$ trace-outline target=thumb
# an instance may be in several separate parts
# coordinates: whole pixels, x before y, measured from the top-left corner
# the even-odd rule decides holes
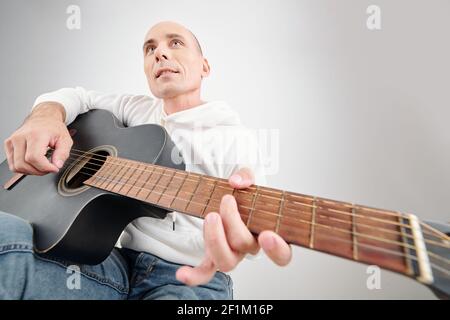
[[[62,165],[63,167],[65,161],[69,158],[70,152],[73,142],[73,140],[69,137],[71,136],[65,136],[58,138],[53,149],[55,149],[52,156],[52,163],[58,167],[58,168],[62,168]]]

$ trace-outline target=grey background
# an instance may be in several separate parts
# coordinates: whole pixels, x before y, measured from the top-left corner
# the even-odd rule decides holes
[[[213,72],[204,84],[203,98],[225,100],[238,109],[245,123],[252,128],[280,129],[279,171],[267,179],[273,187],[377,207],[415,213],[422,219],[450,221],[448,205],[450,185],[450,132],[447,123],[450,118],[450,57],[449,30],[450,1],[325,0],[179,1],[105,1],[12,1],[0,0],[0,137],[2,141],[20,125],[37,95],[63,87],[80,85],[86,88],[111,92],[149,93],[142,67],[141,44],[146,31],[153,23],[168,19],[178,21],[191,28],[200,40]],[[404,277],[383,270],[380,290],[367,290],[366,285],[366,266],[295,247],[292,263],[284,268],[276,267],[264,257],[257,261],[244,261],[232,274],[235,284],[235,297],[239,299],[368,298],[434,298],[427,289]],[[369,31],[366,27],[366,8],[371,4],[380,5],[382,12],[382,31]],[[71,31],[66,28],[66,7],[75,3],[81,7],[81,30]]]

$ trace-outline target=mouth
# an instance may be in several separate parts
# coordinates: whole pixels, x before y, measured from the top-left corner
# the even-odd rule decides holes
[[[162,76],[167,74],[178,73],[179,73],[179,72],[173,69],[167,68],[162,68],[160,69],[156,72],[155,77],[157,79]]]

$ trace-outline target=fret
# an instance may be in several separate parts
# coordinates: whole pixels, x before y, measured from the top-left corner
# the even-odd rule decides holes
[[[316,204],[317,198],[315,197],[313,198],[312,209],[311,221],[310,232],[310,239],[309,246],[312,250],[314,247],[314,236],[316,220],[316,210],[317,206]]]
[[[136,195],[136,190],[142,186],[144,181],[142,181],[144,174],[147,170],[147,166],[139,163],[134,173],[130,178],[132,182],[130,187],[124,195],[129,196]]]
[[[151,171],[145,171],[142,176],[143,183],[142,185],[137,192],[135,198],[145,202],[147,198],[151,191],[147,186],[151,187],[152,186],[151,181],[153,177],[156,170],[156,167],[149,167],[153,170]]]
[[[129,178],[127,174],[129,173],[131,169],[129,165],[124,161],[120,161],[122,162],[121,165],[123,166],[124,170],[119,172],[120,176],[118,181],[111,191],[115,193],[120,193],[120,191],[126,183],[127,182]]]
[[[142,168],[140,164],[138,168],[140,172],[140,173],[136,181],[130,189],[127,195],[134,198],[137,198],[137,196],[143,187],[145,183],[151,174],[152,171],[151,171],[147,169],[151,169],[150,167],[144,164],[142,164]]]
[[[109,157],[108,160],[109,165],[110,163],[110,168],[109,168],[106,176],[103,176],[103,182],[100,186],[100,188],[102,188],[108,190],[110,189],[108,187],[113,180],[115,173],[120,171],[121,167],[116,164],[113,160],[113,158]]]
[[[111,163],[112,170],[108,170],[108,174],[105,178],[104,176],[104,182],[100,187],[109,191],[110,189],[109,187],[112,182],[114,181],[114,177],[122,168],[118,164],[114,162],[113,158],[109,158],[108,161],[109,162]]]
[[[407,267],[405,263],[403,243],[401,237],[401,232],[398,220],[398,215],[386,215],[381,209],[372,210],[368,210],[364,207],[359,205],[355,205],[354,219],[356,224],[357,236],[357,261],[363,262],[369,264],[374,264],[387,269],[403,273],[407,273]],[[349,258],[353,258],[353,254]]]
[[[216,188],[217,184],[217,180],[214,180],[214,185],[211,192],[210,196],[209,196],[205,205],[200,215],[201,217],[205,217],[204,216],[206,209],[208,206],[210,202]],[[213,210],[216,211],[218,210]],[[210,212],[212,212],[211,210]]]
[[[202,176],[201,181],[198,186],[195,193],[192,198],[187,208],[188,212],[195,215],[195,216],[200,217],[205,208],[207,203],[211,197],[210,197],[213,186],[210,182],[209,184],[208,181],[215,180],[209,177]]]
[[[167,169],[165,169],[162,175],[163,176],[164,176],[163,180],[162,180],[164,184],[161,184],[161,189],[163,190],[158,191],[158,198],[155,202],[155,204],[159,204],[158,203],[162,198],[167,189],[171,182],[175,174],[175,171],[172,171],[172,176],[171,174],[170,178],[166,178],[167,175],[164,173],[169,170]],[[159,186],[160,185],[156,186],[159,187]]]
[[[189,200],[186,206],[185,212],[193,214],[197,216],[197,211],[188,208],[192,204],[192,200],[197,193],[197,191],[199,188],[202,182],[202,175],[200,175],[196,186],[194,191],[191,195]]]
[[[210,191],[210,195],[202,214],[203,215],[210,212],[220,212],[220,206],[223,196],[228,195],[232,195],[235,189],[230,186],[228,182],[221,179],[215,179],[213,184],[212,191]]]
[[[247,221],[247,227],[249,227],[255,208],[256,200],[259,194],[259,186],[256,186],[256,190],[254,194],[253,193],[253,198],[249,214],[249,217]]]
[[[280,204],[278,212],[277,222],[275,230],[276,233],[279,233],[280,223],[282,215],[283,205],[284,207],[285,195],[285,191],[283,191],[281,197]]]
[[[186,177],[186,173],[173,170],[173,174],[170,180],[162,194],[161,198],[159,199],[157,204],[169,209],[170,209],[170,205],[174,200],[175,196],[179,191],[181,185],[180,184]]]
[[[308,247],[310,240],[311,226],[310,222],[312,214],[310,208],[312,208],[312,199],[304,197],[299,197],[297,193],[285,192],[285,197],[282,212],[282,219],[280,220],[279,231],[279,235],[288,242],[303,246]]]
[[[353,248],[353,260],[358,260],[358,253],[357,234],[356,219],[355,215],[356,211],[354,203],[352,206],[352,230]]]
[[[186,209],[189,203],[195,192],[198,185],[198,181],[193,178],[197,176],[191,174],[190,172],[187,172],[188,175],[180,189],[180,191],[175,199],[171,205],[171,209],[175,211],[184,212],[186,212]]]
[[[275,231],[278,217],[279,217],[278,213],[280,205],[280,198],[283,193],[277,190],[278,197],[272,196],[275,189],[271,189],[264,187],[260,187],[257,191],[257,196],[253,205],[252,218],[249,226],[253,232],[258,233],[267,230]],[[266,196],[270,194],[270,198]]]
[[[316,208],[314,224],[313,249],[334,254],[335,255],[351,259],[353,258],[352,227],[351,204],[347,203],[337,202],[321,198],[316,198],[315,205]]]
[[[154,173],[158,174],[157,175],[157,178],[155,182],[152,182],[151,189],[149,189],[149,193],[147,195],[145,199],[145,201],[150,202],[153,204],[157,202],[148,198],[152,196],[155,189],[159,183],[162,177],[164,176],[165,168],[160,168],[163,170],[160,173],[156,172],[156,168]],[[152,176],[153,178],[153,173]],[[150,180],[151,182],[151,179]]]
[[[131,171],[130,175],[126,178],[126,180],[123,185],[119,190],[118,193],[123,194],[121,195],[126,195],[134,184],[132,177],[137,173],[139,176],[140,172],[138,171],[137,170],[139,166],[139,164],[138,163],[136,167],[133,166],[137,164],[131,163],[129,165],[129,169],[127,172]]]
[[[186,173],[188,174],[185,174],[183,179],[175,195],[170,203],[169,208],[172,209],[173,204],[176,198],[177,200],[178,198],[178,196],[185,183],[189,176],[189,172]]]
[[[112,178],[112,180],[108,186],[108,190],[112,192],[116,192],[114,190],[116,189],[119,183],[120,183],[124,173],[129,169],[123,165],[120,161],[120,159],[116,159],[119,160],[119,164],[116,165],[120,168],[114,175]]]
[[[253,199],[253,193],[251,190],[255,187],[248,187],[250,188],[242,189],[234,189],[233,192],[233,196],[235,197],[242,222],[243,221],[245,225],[248,222],[249,214]]]

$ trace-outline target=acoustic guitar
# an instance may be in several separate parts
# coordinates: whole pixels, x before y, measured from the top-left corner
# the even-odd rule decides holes
[[[226,194],[231,194],[236,198],[241,218],[255,236],[263,230],[273,230],[289,243],[393,271],[414,279],[430,288],[438,297],[448,299],[450,295],[450,225],[422,222],[416,215],[375,208],[255,185],[241,190],[231,188],[226,179],[219,178],[186,171],[181,155],[163,127],[152,124],[126,128],[109,111],[93,110],[79,116],[68,128],[74,141],[69,158],[59,173],[42,176],[15,174],[9,170],[6,159],[0,165],[0,180],[4,187],[0,189],[0,210],[23,218],[33,225],[35,252],[52,255],[72,262],[86,264],[98,264],[107,258],[125,227],[136,218],[145,217],[164,218],[170,210],[201,218],[211,211],[218,212],[221,198]],[[46,156],[50,157],[53,150],[49,149]]]

